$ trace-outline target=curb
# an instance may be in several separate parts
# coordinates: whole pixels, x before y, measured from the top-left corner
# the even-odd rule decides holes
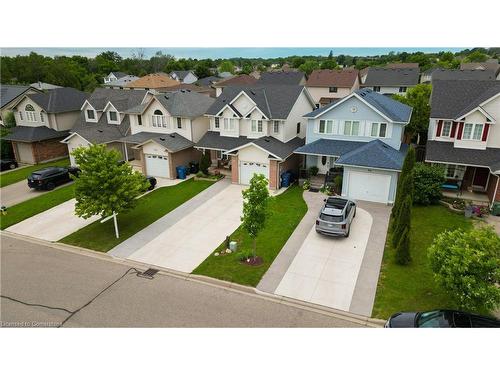
[[[93,250],[71,245],[47,241],[27,236],[20,235],[3,230],[0,232],[2,236],[23,240],[31,243],[38,244],[79,255],[91,257],[115,263],[143,269],[154,268],[159,270],[158,274],[175,278],[199,283],[254,297],[281,304],[317,313],[369,327],[378,328],[383,327],[385,321],[323,306],[261,291],[256,288],[216,279],[202,275],[190,274],[158,266],[122,258],[115,257],[111,255]]]

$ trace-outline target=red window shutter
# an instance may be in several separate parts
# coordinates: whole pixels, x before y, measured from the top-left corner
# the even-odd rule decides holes
[[[461,122],[460,121],[459,126],[457,137],[458,140],[462,139],[463,128],[463,124],[465,123]]]
[[[442,122],[443,122],[442,120],[438,120],[438,124],[437,128],[436,137],[439,137],[441,135],[442,127]]]
[[[457,122],[453,122],[451,132],[451,138],[455,138],[456,130],[457,126]]]
[[[485,124],[482,136],[482,141],[486,141],[487,139],[489,128],[489,124]]]

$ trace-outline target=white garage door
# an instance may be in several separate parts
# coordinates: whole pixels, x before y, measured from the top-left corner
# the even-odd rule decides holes
[[[372,173],[354,172],[350,172],[349,175],[348,188],[347,195],[352,198],[356,199],[376,202],[387,203],[389,199],[389,195],[391,176],[387,175]]]
[[[269,169],[268,164],[261,163],[245,162],[241,161],[240,164],[240,184],[246,185],[250,185],[250,180],[254,174],[263,174],[269,180]]]
[[[32,146],[30,143],[26,143],[18,142],[17,144],[18,158],[18,162],[29,164],[33,164],[35,163],[32,150]]]
[[[145,154],[146,162],[146,174],[150,176],[170,178],[169,168],[168,157],[159,155],[149,154]]]

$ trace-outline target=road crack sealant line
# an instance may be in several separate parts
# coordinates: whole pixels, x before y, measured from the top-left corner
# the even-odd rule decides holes
[[[143,272],[137,269],[138,268],[131,267],[124,273],[110,284],[103,289],[96,295],[81,307],[73,311],[64,308],[26,302],[8,296],[0,295],[0,297],[28,306],[35,307],[40,307],[52,310],[57,310],[65,312],[69,314],[57,327],[58,328],[62,327],[66,322],[79,312],[89,305],[110,288],[121,280],[125,277],[130,274],[139,274]]]

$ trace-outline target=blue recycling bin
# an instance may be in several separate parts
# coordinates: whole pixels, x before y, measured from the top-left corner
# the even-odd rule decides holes
[[[186,179],[187,171],[185,166],[177,166],[176,168],[177,174],[177,178],[182,179]]]
[[[291,173],[287,172],[286,172],[281,175],[281,187],[288,187],[290,186],[291,178],[292,177]]]

